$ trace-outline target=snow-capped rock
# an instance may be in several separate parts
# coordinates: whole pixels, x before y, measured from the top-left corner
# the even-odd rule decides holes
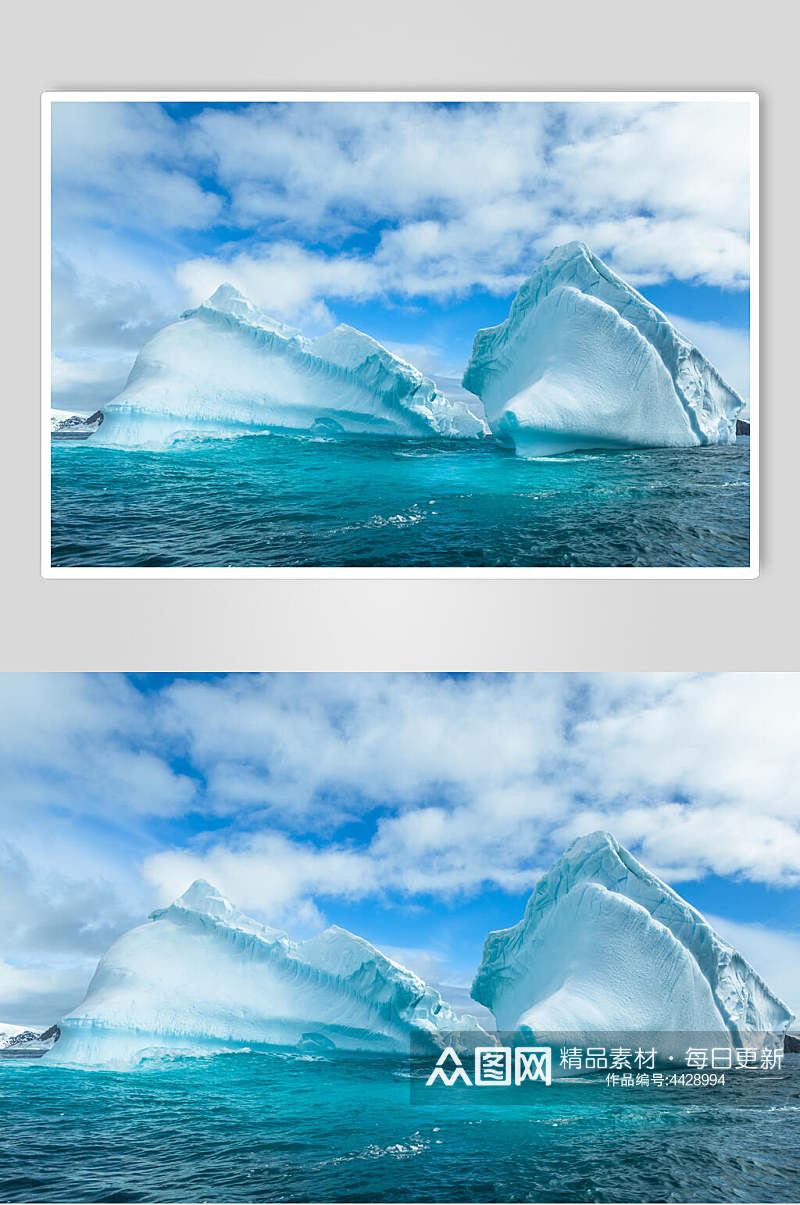
[[[675,447],[734,442],[737,417],[745,405],[696,347],[681,335],[668,319],[581,243],[575,242],[555,248],[516,294],[507,319],[497,327],[478,331],[462,384],[481,398],[494,436],[524,456],[550,455],[570,450],[615,447]]]
[[[49,1060],[80,1064],[137,1062],[147,1050],[220,1050],[273,1045],[407,1052],[412,1034],[438,1047],[446,1032],[462,1030],[483,1033],[473,1017],[457,1017],[436,991],[366,941],[336,926],[305,942],[297,942],[243,914],[205,881],[198,880],[175,902],[117,940],[101,959],[83,1003],[61,1022],[62,1038]]]
[[[448,399],[429,378],[363,333],[344,325],[317,339],[309,339],[267,316],[230,285],[224,284],[202,305],[185,312],[179,321],[160,330],[140,351],[123,391],[104,407],[106,420],[100,442],[133,446],[165,445],[184,435],[271,429],[315,430],[333,434],[379,434],[408,436],[483,437],[489,427],[462,402]]]
[[[30,1028],[13,1024],[0,1022],[0,1049],[4,1048],[12,1039],[16,1039],[20,1035],[33,1032]]]
[[[742,956],[713,930],[699,913],[656,876],[647,870],[607,832],[596,832],[575,841],[534,890],[522,920],[512,928],[489,934],[472,990],[473,997],[493,1011],[500,1030],[580,1034],[646,1031],[667,1034],[711,1034],[734,1045],[767,1044],[780,1047],[793,1015]]]
[[[60,1030],[58,1026],[54,1025],[41,1032],[32,1028],[15,1025],[0,1023],[0,1057],[38,1057],[49,1051],[60,1038]]]
[[[104,420],[104,413],[98,410],[91,414],[82,414],[66,411],[51,409],[50,414],[51,439],[84,440],[97,433]]]

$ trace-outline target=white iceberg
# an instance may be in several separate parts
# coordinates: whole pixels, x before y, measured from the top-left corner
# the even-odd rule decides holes
[[[123,391],[104,407],[106,421],[96,442],[132,446],[162,446],[189,434],[223,434],[268,429],[314,430],[324,434],[369,434],[414,437],[484,437],[489,427],[461,401],[448,399],[429,378],[364,334],[344,324],[318,339],[309,339],[267,316],[231,286],[223,283],[208,300],[156,334],[139,352]]]
[[[633,447],[683,447],[734,442],[743,401],[699,351],[660,312],[581,243],[574,242],[555,248],[516,294],[507,319],[497,327],[478,331],[463,381],[464,387],[481,398],[494,436],[523,456],[550,455],[577,449]]]
[[[793,1015],[742,956],[713,930],[699,913],[656,876],[647,870],[607,832],[596,832],[576,840],[538,884],[518,925],[489,935],[472,989],[472,997],[492,1010],[500,1030],[586,1035],[588,1046],[597,1032],[716,1035],[730,1046],[759,1044],[780,1047]]]
[[[301,1046],[305,1048],[409,1052],[411,1037],[436,1047],[449,1044],[442,1036],[453,1031],[483,1032],[473,1017],[457,1017],[436,991],[364,940],[336,926],[300,944],[240,912],[205,881],[199,879],[171,906],[153,913],[149,922],[126,933],[103,955],[82,1004],[60,1022],[61,1038],[48,1060],[81,1065],[135,1063],[150,1052],[206,1052],[273,1046]]]

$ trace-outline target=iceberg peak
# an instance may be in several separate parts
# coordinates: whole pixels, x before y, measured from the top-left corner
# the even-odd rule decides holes
[[[174,901],[172,907],[180,907],[220,919],[226,919],[236,916],[238,911],[226,897],[215,887],[203,878],[194,880],[190,886]]]
[[[249,299],[234,286],[227,282],[223,282],[217,288],[214,293],[210,296],[205,304],[215,306],[220,309],[226,304],[238,302],[244,302],[250,305]]]

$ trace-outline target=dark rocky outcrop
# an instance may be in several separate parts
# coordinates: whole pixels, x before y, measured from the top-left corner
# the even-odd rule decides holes
[[[740,418],[736,420],[736,435],[750,435],[750,421],[747,419],[742,419]]]

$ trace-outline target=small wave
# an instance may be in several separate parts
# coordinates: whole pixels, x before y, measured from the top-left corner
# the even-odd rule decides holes
[[[385,527],[392,527],[399,528],[416,525],[427,518],[429,514],[436,514],[435,510],[426,512],[417,504],[413,504],[407,511],[388,516],[378,515],[371,516],[367,519],[336,529],[334,534],[341,534],[362,529],[373,529]]]
[[[377,1160],[386,1158],[399,1160],[403,1160],[416,1157],[428,1151],[432,1145],[431,1140],[416,1132],[400,1142],[383,1145],[372,1143],[358,1152],[337,1156],[327,1162],[333,1165],[365,1160]]]

